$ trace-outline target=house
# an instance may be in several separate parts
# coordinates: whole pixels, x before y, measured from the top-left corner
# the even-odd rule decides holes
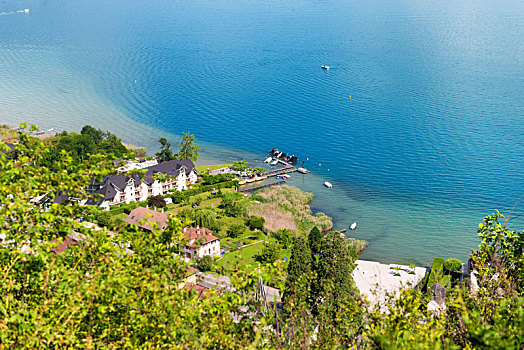
[[[187,285],[196,285],[197,283],[197,275],[198,271],[196,268],[189,266],[183,280],[179,283],[178,284],[177,288],[179,289],[183,289]]]
[[[89,199],[86,204],[89,205],[98,205],[109,209],[110,206],[122,203],[128,204],[133,201],[145,201],[150,196],[163,195],[167,194],[169,190],[175,189],[181,191],[186,189],[198,180],[195,166],[191,160],[179,160],[177,159],[145,167],[146,173],[144,178],[137,175],[128,175],[124,174],[110,175],[105,176],[101,182],[92,181],[90,188],[91,192],[95,194],[96,198]],[[157,174],[166,176],[162,179],[154,179],[158,178]]]
[[[168,217],[166,213],[160,212],[146,208],[142,207],[138,207],[133,209],[128,216],[124,221],[130,224],[134,224],[143,229],[148,231],[152,231],[154,227],[155,228],[162,230],[166,229],[168,225]]]
[[[182,249],[185,259],[191,259],[207,255],[211,256],[220,255],[220,239],[213,235],[211,230],[204,228],[199,228],[197,225],[197,228],[184,228],[183,233],[182,231],[183,236],[188,242]]]

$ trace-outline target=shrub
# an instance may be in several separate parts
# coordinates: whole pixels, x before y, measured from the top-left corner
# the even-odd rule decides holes
[[[294,237],[292,232],[290,230],[286,229],[281,229],[274,233],[273,235],[278,242],[285,248],[288,248],[292,245]]]
[[[245,230],[245,226],[239,223],[237,224],[238,223],[231,225],[229,229],[229,236],[233,238],[235,238],[242,234]]]
[[[444,266],[445,270],[449,272],[460,272],[462,267],[462,262],[458,259],[452,258],[445,260]]]
[[[148,198],[148,203],[151,207],[152,206],[159,208],[164,208],[166,205],[165,199],[160,195],[156,195],[158,196],[152,196]]]
[[[266,220],[262,217],[256,216],[251,216],[249,219],[248,223],[249,227],[253,230],[258,229],[263,229],[265,221]]]
[[[99,212],[95,214],[95,219],[97,222],[99,226],[108,227],[108,228],[112,227],[114,223],[109,212],[105,211],[99,211]],[[123,207],[118,209],[122,209],[123,211]]]
[[[281,248],[278,242],[276,242],[266,241],[263,248],[261,253],[256,257],[257,261],[261,262],[262,263],[272,263],[276,261],[279,257],[280,255]]]
[[[211,271],[213,268],[213,262],[214,262],[212,257],[208,255],[207,255],[200,258],[200,257],[196,259],[196,266],[198,270],[202,272]]]

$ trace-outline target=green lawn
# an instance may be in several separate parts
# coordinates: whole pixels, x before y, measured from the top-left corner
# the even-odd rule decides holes
[[[251,271],[257,267],[259,263],[255,260],[255,256],[262,251],[265,242],[261,242],[244,248],[224,254],[222,259],[217,262],[218,267],[232,267],[238,264],[244,269]],[[282,249],[280,256],[281,260],[285,255],[289,260],[291,251],[290,249]]]
[[[222,267],[231,267],[237,264],[240,264],[242,268],[248,268],[248,270],[252,270],[258,266],[258,262],[254,258],[257,253],[262,250],[264,242],[261,242],[256,244],[225,254],[222,259],[217,262],[217,265]]]
[[[199,172],[205,172],[208,170],[210,171],[215,170],[226,167],[230,167],[233,165],[231,164],[219,164],[215,165],[205,165],[197,166],[195,167],[198,173]]]

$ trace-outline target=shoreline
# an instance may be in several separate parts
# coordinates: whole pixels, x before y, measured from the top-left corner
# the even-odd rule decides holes
[[[413,206],[412,202],[399,199],[378,197],[375,199],[362,201],[354,192],[357,188],[353,188],[333,177],[327,177],[316,172],[315,164],[310,161],[306,168],[313,172],[306,175],[296,174],[286,181],[286,184],[314,194],[314,198],[310,205],[313,213],[322,212],[331,217],[336,228],[348,228],[351,223],[357,221],[358,229],[351,232],[351,237],[368,242],[367,247],[360,259],[381,261],[385,263],[414,264],[421,266],[429,265],[435,256],[465,258],[477,245],[476,234],[472,233],[465,241],[460,244],[450,246],[447,238],[421,234],[425,229],[427,211],[421,211],[418,218],[413,216],[421,206]],[[145,125],[126,117],[130,124],[125,133],[121,133],[122,129],[107,128],[97,120],[88,124],[96,128],[113,132],[125,143],[132,143],[147,146],[147,154],[154,154],[159,148],[158,139],[165,136],[172,145],[178,144],[179,136],[154,127]],[[245,159],[252,168],[262,164],[267,152],[255,152],[243,149],[236,149],[197,138],[197,143],[201,148],[199,161],[195,162],[196,166],[203,165],[231,163],[236,160]],[[430,217],[454,217],[454,221],[443,222],[442,231],[456,230],[454,222],[461,222],[474,230],[486,212],[465,214],[458,208],[444,204],[431,209]],[[322,185],[326,181],[333,183],[333,189],[327,189]],[[409,218],[410,228],[404,229],[404,217]],[[390,220],[388,226],[379,225],[387,216]],[[53,127],[38,120],[43,129]],[[76,128],[67,130],[71,131],[86,124],[80,124]],[[375,215],[380,215],[382,219],[376,220]],[[402,235],[397,235],[395,231],[402,232]],[[299,164],[304,159],[299,159]],[[272,147],[268,144],[268,150]],[[463,215],[457,216],[457,212]]]

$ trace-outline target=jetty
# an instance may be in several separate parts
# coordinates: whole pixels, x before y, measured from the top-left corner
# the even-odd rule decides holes
[[[239,192],[249,193],[252,192],[256,191],[260,189],[269,187],[282,184],[286,182],[285,180],[281,180],[277,181],[265,184],[262,184],[246,188],[240,189],[239,188]]]

